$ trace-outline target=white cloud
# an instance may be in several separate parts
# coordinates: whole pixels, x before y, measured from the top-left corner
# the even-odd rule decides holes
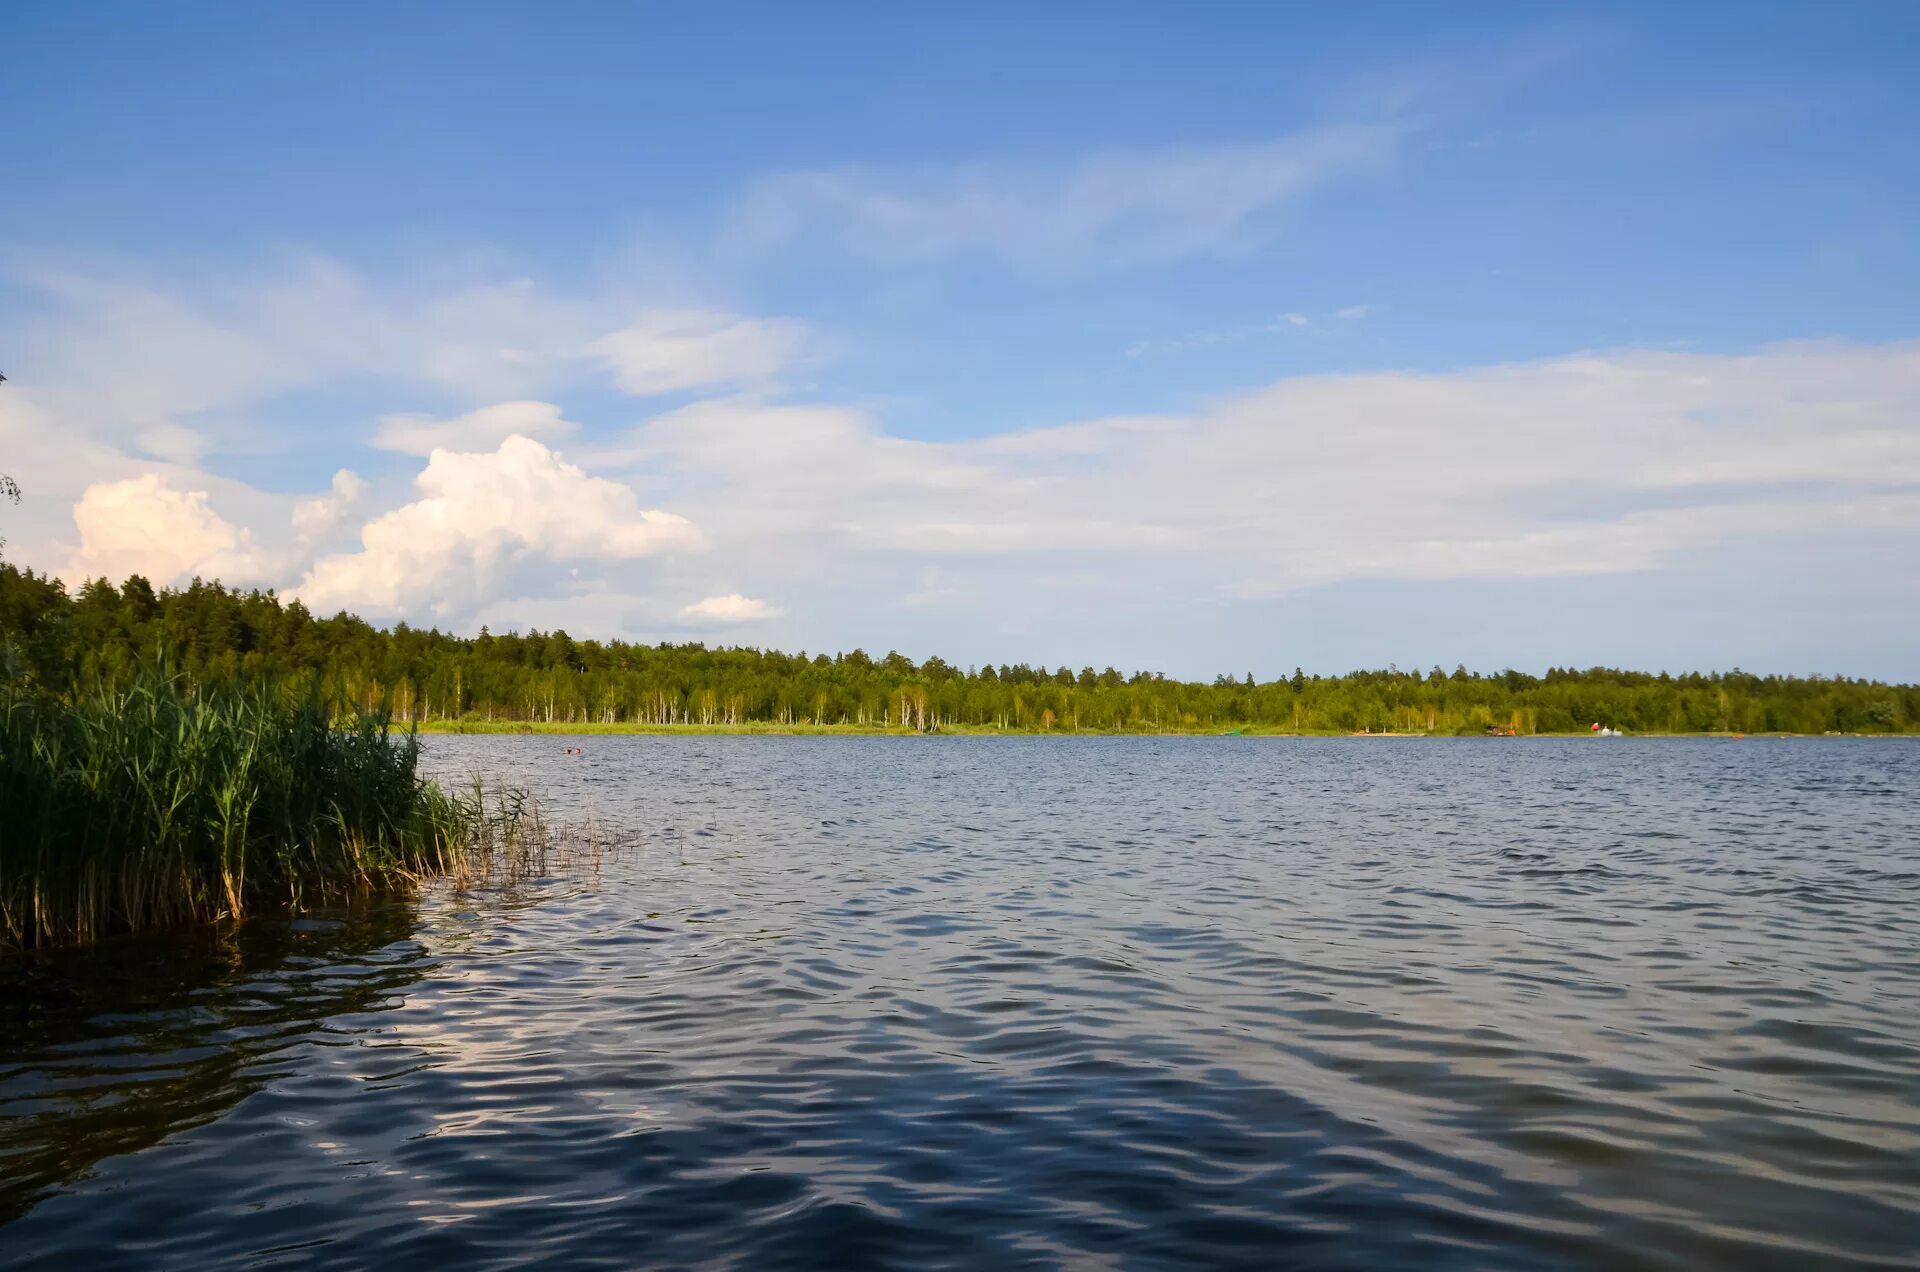
[[[320,257],[286,253],[230,267],[199,265],[160,274],[131,262],[17,251],[0,254],[0,346],[7,348],[9,382],[0,391],[0,456],[27,493],[0,526],[13,559],[63,566],[74,558],[71,510],[88,486],[156,474],[170,489],[205,492],[231,523],[251,529],[253,558],[276,579],[300,578],[312,550],[346,522],[353,501],[338,487],[316,496],[270,492],[222,475],[241,456],[255,470],[266,456],[307,455],[332,440],[343,410],[374,418],[395,392],[453,400],[446,417],[387,416],[374,432],[383,444],[425,455],[435,444],[459,451],[489,450],[513,432],[555,444],[576,428],[541,396],[602,379],[607,367],[584,348],[632,315],[686,299],[661,260],[612,261],[590,291],[545,287],[492,257],[424,265],[414,273],[373,277]],[[768,363],[737,355],[731,365],[742,375]],[[315,387],[325,388],[325,406],[306,401]]]
[[[1310,317],[1297,312],[1286,312],[1264,321],[1219,329],[1197,329],[1169,339],[1142,339],[1127,348],[1126,355],[1131,358],[1153,355],[1182,354],[1215,347],[1239,345],[1260,337],[1312,329]]]
[[[893,438],[858,410],[733,400],[701,403],[655,418],[604,459],[638,465],[673,487],[712,533],[724,563],[749,563],[769,580],[830,560],[854,593],[883,560],[994,559],[997,593],[1039,606],[1064,577],[1118,594],[1149,584],[1189,595],[1268,595],[1349,579],[1533,578],[1656,569],[1693,550],[1871,524],[1912,537],[1920,517],[1920,346],[1779,345],[1746,357],[1626,352],[1438,374],[1381,373],[1291,378],[1192,416],[1114,419],[951,443]]]
[[[157,581],[216,573],[235,582],[268,582],[276,576],[280,537],[287,535],[294,498],[255,489],[192,465],[157,459],[100,436],[54,403],[63,399],[37,379],[38,368],[29,363],[30,388],[11,380],[0,388],[0,467],[21,483],[23,501],[5,509],[0,525],[10,560],[52,570],[73,585],[89,577],[138,569]],[[76,506],[91,539],[75,542]]]
[[[593,291],[550,288],[494,261],[373,278],[324,257],[287,253],[228,269],[183,269],[163,277],[129,262],[78,261],[48,253],[0,256],[0,281],[9,293],[0,320],[9,358],[10,393],[32,392],[37,408],[56,419],[63,445],[90,437],[151,466],[196,467],[225,452],[261,450],[266,436],[256,407],[318,385],[340,396],[401,382],[453,396],[458,409],[486,408],[448,420],[403,415],[382,425],[383,443],[425,455],[435,426],[448,430],[435,444],[489,448],[511,431],[558,441],[572,427],[557,416],[533,417],[533,400],[612,372],[634,391],[760,380],[788,363],[802,348],[804,328],[796,322],[738,317],[680,304],[685,289],[662,280],[659,261],[615,269]],[[510,429],[494,418],[510,405],[523,413]]]
[[[87,487],[71,512],[80,534],[80,546],[60,573],[70,580],[98,577],[118,580],[137,572],[162,585],[197,575],[232,582],[255,578],[260,562],[252,550],[248,533],[225,520],[211,507],[208,492],[174,490],[156,473]]]
[[[361,551],[321,558],[294,591],[314,609],[355,608],[371,612],[457,614],[509,585],[538,587],[571,562],[596,561],[608,565],[701,546],[701,534],[693,523],[672,513],[641,508],[631,487],[591,476],[532,439],[514,435],[489,454],[435,451],[416,481],[418,498],[364,526]]]
[[[747,245],[773,246],[806,233],[823,232],[851,249],[887,257],[923,257],[977,250],[999,253],[1030,265],[1054,268],[1090,263],[1165,260],[1241,247],[1266,235],[1276,212],[1333,180],[1382,168],[1397,151],[1407,129],[1395,124],[1346,124],[1318,127],[1277,139],[1234,144],[1109,151],[1065,163],[982,163],[945,167],[895,168],[848,167],[781,174],[752,189],[737,213],[736,233]]]
[[[722,579],[731,596],[784,598],[764,614],[768,641],[812,646],[886,642],[919,621],[927,652],[1027,654],[1011,641],[1034,635],[1164,663],[1197,638],[1175,616],[1352,580],[1530,579],[1670,570],[1705,580],[1708,560],[1814,560],[1814,573],[1879,571],[1837,625],[1891,624],[1920,597],[1883,564],[1920,554],[1920,344],[1782,344],[1739,355],[1624,350],[1446,372],[1297,376],[1181,414],[1114,417],[933,442],[898,435],[873,413],[841,404],[777,402],[762,392],[697,401],[560,459],[549,446],[576,430],[555,402],[616,351],[581,352],[636,311],[639,352],[621,372],[635,391],[762,380],[796,353],[749,318],[554,297],[514,280],[478,287],[383,289],[317,266],[276,288],[198,293],[191,303],[137,286],[43,279],[54,317],[7,327],[11,382],[0,390],[0,455],[27,495],[1,522],[10,558],[78,575],[128,573],[299,585],[314,605],[496,625],[563,622],[581,632],[661,635],[697,617],[680,611]],[[281,423],[280,400],[336,378],[366,393],[439,387],[476,410],[382,419],[378,436],[404,452],[438,447],[399,508],[345,469],[326,491],[279,495],[219,475],[226,452],[292,434],[310,452],[322,422]],[[1251,327],[1192,334],[1193,344],[1296,327],[1281,313]],[[1358,319],[1309,310],[1315,332]],[[675,556],[703,539],[711,546],[696,562]]]
[[[1358,321],[1367,317],[1374,307],[1369,304],[1356,304],[1339,309],[1334,316],[1344,321]]]
[[[561,408],[551,403],[531,400],[517,400],[490,405],[454,418],[442,419],[416,414],[395,414],[382,417],[372,441],[375,447],[423,457],[438,449],[471,451],[496,447],[509,436],[518,435],[551,442],[565,439],[578,431],[578,424],[562,418]]]
[[[300,501],[295,504],[292,514],[292,525],[298,540],[309,543],[320,540],[337,528],[358,506],[365,492],[366,484],[355,472],[341,468],[332,477],[329,494]]]
[[[5,275],[44,310],[19,333],[18,356],[54,406],[91,429],[107,429],[163,458],[186,463],[199,430],[184,421],[197,414],[226,410],[284,391],[356,376],[399,376],[479,398],[517,396],[509,390],[563,375],[576,350],[617,309],[595,298],[553,294],[523,278],[481,283],[387,279],[378,284],[321,257],[286,257],[253,264],[244,274],[202,271],[159,280],[135,268],[43,262],[9,268]]]
[[[641,314],[630,325],[594,341],[585,351],[605,364],[622,390],[641,397],[689,389],[738,384],[768,378],[780,370],[798,354],[804,339],[804,327],[792,321],[742,318],[731,314],[685,310],[656,310]]]
[[[691,621],[733,623],[756,621],[779,616],[784,612],[764,600],[733,593],[708,597],[684,607],[680,612],[681,619]]]

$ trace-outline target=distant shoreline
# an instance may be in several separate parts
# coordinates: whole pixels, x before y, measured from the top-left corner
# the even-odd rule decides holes
[[[1528,738],[1601,738],[1586,730],[1501,736],[1472,733],[1417,732],[1367,733],[1338,730],[1297,730],[1253,727],[1138,730],[1003,728],[988,726],[948,726],[926,732],[872,725],[751,722],[737,725],[496,721],[453,721],[436,719],[412,725],[421,735],[518,736],[712,736],[979,737],[1108,737],[1375,738],[1513,741]],[[1649,730],[1619,736],[1627,738],[1712,738],[1726,740],[1848,738],[1920,738],[1916,733],[1863,733],[1829,734],[1770,732],[1670,732]]]
[[[891,733],[917,728],[976,733],[1339,735],[1370,726],[1391,735],[1580,734],[1596,723],[1632,733],[1920,733],[1920,686],[1844,677],[1551,668],[1538,675],[1509,668],[1494,672],[1359,669],[1337,676],[1220,674],[1208,682],[1088,665],[968,664],[851,651],[808,655],[741,646],[577,640],[560,631],[459,636],[397,624],[384,630],[346,613],[318,619],[297,602],[198,580],[185,589],[157,589],[137,576],[116,587],[100,579],[71,595],[57,582],[0,560],[0,623],[26,680],[57,695],[100,684],[121,685],[149,660],[195,685],[279,681],[318,695],[337,711],[378,711],[450,731],[522,732],[519,721],[577,722],[558,731],[599,732],[603,720],[626,732]]]

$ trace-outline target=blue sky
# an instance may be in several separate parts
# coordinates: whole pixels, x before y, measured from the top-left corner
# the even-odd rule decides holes
[[[9,140],[0,233],[0,462],[29,492],[4,525],[11,558],[62,573],[216,574],[370,614],[455,627],[563,625],[575,633],[1153,667],[1187,675],[1386,664],[1725,666],[1920,678],[1920,419],[1920,243],[1920,12],[1903,5],[1476,5],[968,7],[964,13],[777,6],[24,5],[11,8],[0,121]]]

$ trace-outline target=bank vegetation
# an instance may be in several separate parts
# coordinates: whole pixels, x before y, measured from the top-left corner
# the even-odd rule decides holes
[[[157,657],[198,685],[259,676],[310,681],[335,708],[391,712],[395,721],[435,728],[537,725],[874,730],[1177,732],[1226,731],[1483,733],[1491,729],[1522,734],[1580,732],[1597,723],[1631,732],[1880,733],[1920,731],[1920,687],[1837,676],[1643,672],[1604,668],[1494,671],[1381,669],[1258,680],[1244,673],[1189,683],[1144,670],[914,660],[897,652],[786,653],[757,649],[576,639],[562,630],[461,636],[402,624],[382,629],[351,615],[316,616],[296,601],[200,581],[179,589],[156,589],[143,579],[90,582],[71,594],[56,580],[0,564],[0,638],[19,675],[57,694],[120,683]]]

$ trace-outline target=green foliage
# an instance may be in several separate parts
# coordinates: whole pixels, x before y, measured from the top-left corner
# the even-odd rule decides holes
[[[0,652],[34,683],[61,694],[126,683],[142,663],[162,657],[199,685],[252,676],[308,678],[329,702],[366,711],[387,703],[401,721],[442,728],[459,722],[730,727],[750,725],[1032,731],[1404,731],[1450,733],[1583,731],[1594,722],[1634,732],[1907,732],[1920,730],[1920,688],[1841,678],[1643,673],[1603,668],[1494,673],[1376,670],[1331,677],[1303,673],[1264,683],[1225,673],[1207,683],[1180,683],[1157,673],[1015,665],[963,668],[933,657],[919,664],[895,650],[878,659],[860,650],[834,655],[576,639],[562,631],[455,636],[400,624],[384,631],[346,613],[323,619],[270,594],[197,581],[181,589],[157,590],[136,576],[120,586],[92,581],[71,595],[54,580],[0,565]]]
[[[418,739],[391,737],[384,716],[360,713],[341,726],[318,698],[290,698],[273,686],[232,682],[196,691],[183,679],[145,672],[120,688],[99,688],[62,699],[11,678],[0,689],[0,941],[29,945],[83,942],[108,933],[240,915],[255,905],[382,885],[446,870],[498,824],[475,793],[452,796],[417,778]]]

